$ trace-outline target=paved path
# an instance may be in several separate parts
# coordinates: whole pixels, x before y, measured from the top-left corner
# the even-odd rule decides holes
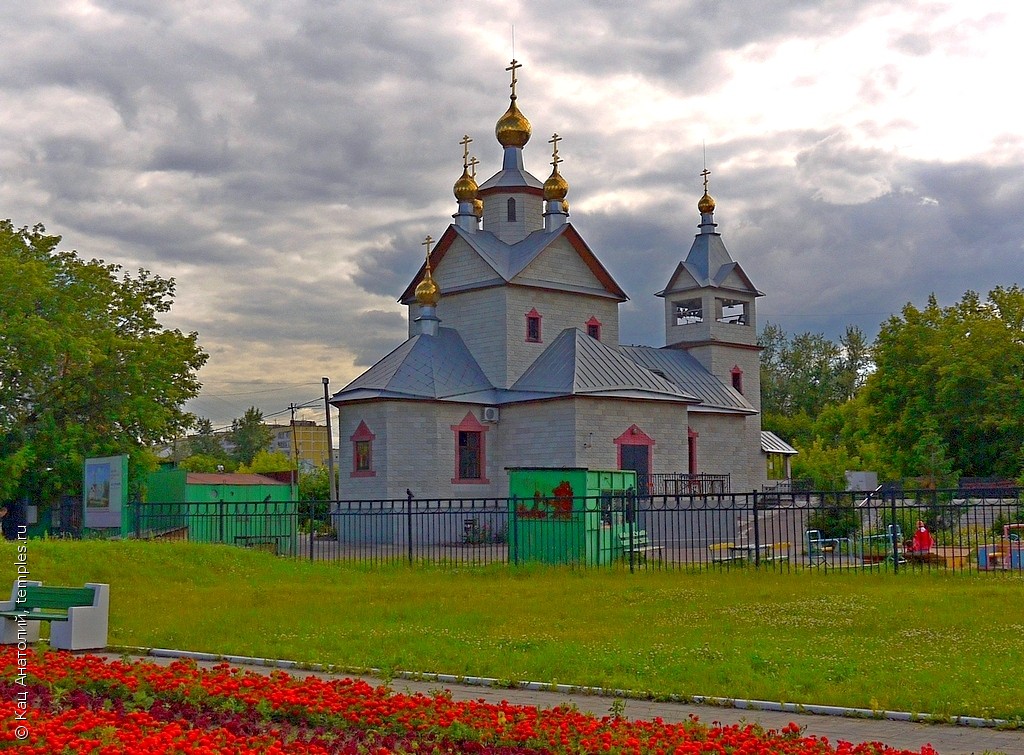
[[[1024,731],[1004,731],[988,728],[793,713],[749,710],[701,705],[630,700],[625,701],[624,715],[632,719],[650,719],[659,717],[668,722],[686,721],[694,714],[704,723],[757,723],[767,729],[781,729],[792,721],[805,728],[805,734],[827,739],[833,743],[842,740],[850,742],[879,741],[893,747],[917,750],[928,743],[941,755],[981,755],[985,753],[1012,755],[1024,755]],[[397,692],[429,694],[443,688],[450,691],[454,700],[507,701],[514,704],[550,707],[560,704],[575,704],[580,710],[600,716],[610,714],[613,698],[591,695],[503,688],[396,679],[389,685]],[[324,678],[337,677],[341,675],[284,668],[300,678],[312,675]],[[251,670],[267,674],[276,669],[270,666],[246,665]],[[168,664],[176,658],[162,656],[147,659],[159,664]],[[381,679],[359,676],[374,685],[382,684]],[[200,661],[200,666],[216,666],[216,661]],[[124,656],[111,653],[105,657],[116,659]]]

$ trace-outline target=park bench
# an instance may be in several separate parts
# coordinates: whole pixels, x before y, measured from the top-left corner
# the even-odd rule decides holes
[[[759,548],[759,560],[764,561],[785,560],[789,558],[790,542],[778,542],[774,543],[762,544]]]
[[[651,543],[648,537],[646,530],[633,530],[631,535],[630,531],[626,530],[619,533],[620,540],[625,557],[629,559],[630,553],[643,559],[647,560],[650,555],[654,554],[660,558],[662,547]]]
[[[44,586],[38,581],[15,581],[9,601],[0,601],[0,619],[2,626],[2,644],[17,644],[21,642],[35,642],[39,640],[41,621],[51,623],[50,647],[68,650],[99,649],[106,647],[109,609],[109,584],[88,583],[83,587]]]
[[[760,562],[789,559],[790,542],[780,542],[778,543],[767,543],[756,546],[752,544],[717,543],[708,545],[710,560],[714,563],[733,561],[741,561]]]
[[[734,543],[729,542],[723,543],[714,543],[707,546],[709,553],[710,559],[712,563],[724,563],[734,561],[743,561],[743,555],[737,552]]]

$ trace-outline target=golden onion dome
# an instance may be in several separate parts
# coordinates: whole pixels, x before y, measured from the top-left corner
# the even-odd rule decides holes
[[[484,209],[484,203],[482,199],[477,198],[473,200],[473,211],[477,218],[482,218]]]
[[[563,178],[555,167],[552,172],[551,176],[545,181],[543,188],[543,196],[546,201],[559,201],[565,198],[569,189],[568,182]]]
[[[563,200],[561,204],[562,204],[562,210],[567,216],[569,213],[569,203],[567,200]]]
[[[455,183],[453,187],[453,192],[457,200],[461,201],[473,201],[477,196],[478,186],[473,177],[469,175],[468,168],[464,168],[463,174]]]
[[[432,306],[436,306],[441,297],[441,291],[439,287],[432,277],[429,265],[426,266],[424,277],[416,287],[415,294],[417,302],[421,307]]]
[[[698,209],[701,214],[706,214],[711,213],[714,211],[716,204],[714,199],[705,191],[704,195],[701,198],[698,203]]]
[[[496,123],[495,132],[496,138],[503,147],[517,147],[522,148],[529,140],[532,132],[532,128],[529,122],[519,109],[513,99],[507,111]]]

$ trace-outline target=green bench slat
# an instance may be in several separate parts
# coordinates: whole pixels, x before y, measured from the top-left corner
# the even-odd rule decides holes
[[[27,620],[40,621],[67,621],[69,618],[67,613],[57,614],[59,613],[48,613],[40,611],[27,611],[23,612],[15,611],[0,611],[0,617],[15,618],[23,617]]]
[[[66,609],[78,606],[92,606],[94,599],[94,592],[92,588],[55,587],[31,585],[25,587],[25,600],[16,604],[18,609],[30,610],[34,608],[51,609]]]

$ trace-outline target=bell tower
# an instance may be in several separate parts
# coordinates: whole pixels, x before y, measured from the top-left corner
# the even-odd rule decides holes
[[[699,230],[685,260],[680,262],[664,290],[656,294],[665,300],[666,347],[685,349],[715,376],[741,393],[755,408],[760,409],[760,378],[759,349],[757,345],[756,298],[762,296],[739,265],[729,254],[714,223],[715,201],[708,192],[709,171],[705,168],[701,175],[704,181],[704,193],[698,202],[700,217]]]

